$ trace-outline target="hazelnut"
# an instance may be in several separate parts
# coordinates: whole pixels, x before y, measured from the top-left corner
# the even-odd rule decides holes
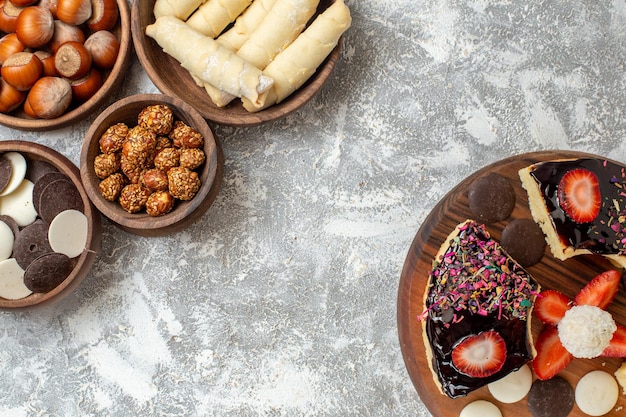
[[[168,186],[168,178],[166,173],[155,168],[145,170],[142,174],[140,183],[152,191],[163,191],[167,190]]]
[[[182,148],[201,148],[204,144],[204,140],[201,134],[196,130],[178,119],[174,124],[169,136],[172,140],[175,147]]]
[[[139,164],[134,160],[127,157],[122,153],[120,157],[120,166],[121,170],[131,183],[136,184],[140,182],[141,174],[145,168],[143,164]]]
[[[98,178],[103,179],[111,175],[116,172],[120,169],[120,159],[118,154],[112,153],[106,154],[100,154],[95,157],[94,162],[94,169],[95,173]]]
[[[197,173],[186,168],[180,167],[174,167],[169,170],[167,174],[168,176],[169,190],[173,197],[185,201],[192,199],[200,188],[201,183]]]
[[[157,153],[154,159],[154,166],[162,171],[167,172],[172,168],[177,167],[179,163],[180,154],[178,149],[174,148],[165,148]]]
[[[168,213],[173,209],[174,205],[174,199],[171,194],[166,191],[158,191],[151,194],[148,198],[146,205],[146,211],[148,215],[155,217],[164,215]]]
[[[116,173],[102,180],[99,185],[99,189],[102,196],[107,200],[112,202],[118,199],[122,189],[126,184],[123,174],[119,173]]]
[[[160,104],[155,105],[148,106],[141,111],[138,117],[138,124],[145,128],[153,131],[159,135],[167,135],[172,129],[174,118],[172,111],[168,106]]]
[[[136,126],[130,129],[129,129],[127,137],[122,147],[122,152],[127,158],[131,159],[140,164],[144,164],[150,153],[153,152],[156,145],[156,137],[155,133],[140,126]]]
[[[195,148],[185,148],[180,150],[180,159],[179,163],[181,167],[187,168],[191,170],[194,170],[199,167],[204,163],[206,158],[204,153],[201,149]]]
[[[123,123],[118,123],[114,125],[109,127],[99,139],[99,143],[101,152],[106,153],[111,153],[120,151],[129,131],[128,126]]]
[[[136,213],[140,211],[144,208],[151,193],[148,189],[138,184],[129,184],[122,189],[119,198],[119,202],[123,209],[130,213]]]

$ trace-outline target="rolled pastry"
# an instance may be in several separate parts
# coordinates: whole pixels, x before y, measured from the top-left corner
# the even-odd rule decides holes
[[[277,0],[254,0],[250,6],[236,19],[234,25],[228,30],[220,35],[217,39],[227,46],[236,51],[250,38],[250,36],[269,12],[276,1]]]
[[[194,29],[203,34],[212,38],[216,37],[249,6],[252,0],[207,0],[204,4],[197,9],[188,19],[187,24]]]
[[[237,52],[239,56],[261,69],[265,68],[273,58],[293,41],[302,31],[316,10],[319,0],[277,0],[267,15]]]
[[[157,42],[165,52],[174,58],[193,75],[203,82],[212,85],[220,90],[238,97],[245,98],[260,108],[264,103],[267,90],[273,85],[273,80],[263,74],[258,68],[239,57],[231,50],[209,37],[203,35],[190,27],[184,21],[172,16],[164,16],[157,19],[155,23],[146,27],[146,34]]]
[[[249,111],[256,111],[280,102],[300,87],[306,82],[335,47],[341,36],[351,25],[351,17],[350,12],[343,0],[336,0],[329,8],[319,15],[303,33],[264,69],[263,73],[274,80],[274,85],[269,93],[264,105],[260,108],[244,99],[244,107]]]
[[[155,18],[158,18],[162,16],[174,16],[182,20],[186,20],[205,0],[156,0],[153,10]]]

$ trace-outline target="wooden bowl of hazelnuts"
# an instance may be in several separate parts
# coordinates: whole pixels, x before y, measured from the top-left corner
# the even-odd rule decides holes
[[[203,215],[213,202],[218,192],[222,176],[223,156],[211,130],[206,121],[196,110],[180,99],[156,94],[138,94],[123,99],[111,105],[98,116],[85,135],[80,156],[80,174],[87,195],[99,211],[112,222],[127,232],[143,236],[162,236],[177,232],[190,226]]]
[[[110,94],[117,89],[123,80],[130,61],[131,47],[130,10],[127,0],[0,0],[0,125],[27,131],[44,131],[64,127],[84,118],[105,103]]]

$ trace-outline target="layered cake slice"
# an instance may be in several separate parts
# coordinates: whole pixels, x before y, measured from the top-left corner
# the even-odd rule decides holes
[[[489,235],[484,226],[468,219],[456,227],[440,248],[434,260],[424,295],[424,310],[420,317],[428,362],[435,383],[442,393],[451,398],[461,397],[518,369],[534,357],[534,351],[530,329],[531,313],[535,297],[540,289],[539,284]]]
[[[582,254],[595,254],[605,256],[621,267],[626,267],[626,167],[613,162],[596,158],[575,159],[547,161],[531,165],[518,171],[523,186],[527,191],[530,210],[534,219],[541,227],[554,257],[563,260]]]

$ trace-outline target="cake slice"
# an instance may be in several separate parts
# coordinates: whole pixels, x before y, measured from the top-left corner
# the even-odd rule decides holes
[[[424,295],[424,311],[420,316],[427,359],[435,383],[442,393],[451,398],[461,397],[518,369],[533,358],[535,353],[533,346],[530,326],[532,307],[540,286],[488,233],[483,225],[468,219],[456,227],[441,246],[434,260]]]
[[[527,192],[530,210],[533,218],[541,227],[554,257],[561,260],[584,254],[593,254],[605,256],[620,267],[626,267],[626,167],[604,159],[596,158],[581,158],[547,161],[534,164],[520,170],[519,175],[523,186]]]

